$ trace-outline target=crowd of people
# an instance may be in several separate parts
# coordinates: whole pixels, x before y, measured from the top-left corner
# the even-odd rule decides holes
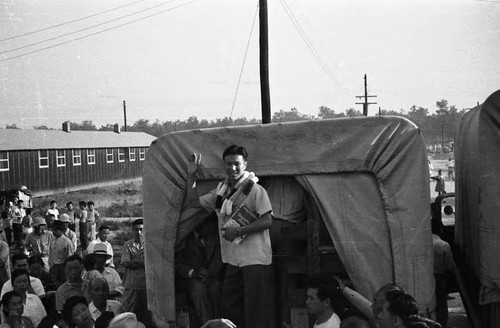
[[[1,214],[0,245],[0,277],[2,310],[0,316],[1,328],[58,327],[129,327],[132,321],[136,327],[145,327],[140,321],[151,321],[147,306],[144,257],[143,224],[142,218],[135,220],[132,225],[132,238],[123,245],[120,265],[124,268],[123,280],[115,269],[113,248],[108,239],[111,229],[102,222],[100,214],[95,210],[93,201],[79,203],[79,207],[75,209],[72,202],[68,202],[64,210],[59,211],[56,200],[51,202],[44,215],[31,217],[32,209],[26,209],[22,200],[15,199],[7,203]]]

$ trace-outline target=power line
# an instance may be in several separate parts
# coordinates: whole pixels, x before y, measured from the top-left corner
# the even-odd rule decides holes
[[[120,20],[131,16],[157,8],[165,5],[179,0],[169,0],[171,1],[164,2],[154,6],[138,11],[122,16],[88,27],[78,30],[71,32],[65,33],[51,38],[36,42],[23,46],[0,52],[0,55],[31,47],[37,45],[64,37],[82,32],[88,30]]]
[[[2,62],[22,57],[42,51],[57,47],[62,45],[90,37],[119,28],[136,22],[156,16],[161,14],[187,5],[201,0],[193,0],[182,4],[165,10],[143,17],[124,23],[96,32],[79,37],[56,44],[49,46],[18,55],[11,57],[5,58],[0,60]]]
[[[288,5],[285,0],[280,0],[281,3],[286,13],[292,22],[294,26],[305,43],[322,69],[328,76],[342,91],[346,92],[346,90],[335,76],[328,66],[321,57],[308,37],[295,16]]]
[[[242,65],[239,76],[235,93],[231,109],[230,118],[232,117],[233,112],[237,96],[241,80],[245,64],[247,55],[249,48],[255,24],[258,11],[258,5],[257,7],[254,15],[253,22],[251,28],[250,33],[247,44],[243,60]]]
[[[34,34],[51,29],[59,27],[70,24],[90,18],[94,17],[126,7],[142,2],[147,0],[139,0],[134,2],[133,2],[123,5],[116,7],[100,12],[93,14],[77,19],[58,24],[48,27],[29,32],[22,34],[10,37],[4,39],[0,39],[0,43],[1,42],[7,41],[26,36]]]

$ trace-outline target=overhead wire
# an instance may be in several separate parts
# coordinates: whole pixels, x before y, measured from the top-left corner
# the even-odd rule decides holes
[[[145,0],[140,0],[116,7],[100,12],[83,17],[54,25],[40,29],[21,34],[14,36],[2,39],[0,39],[0,42],[3,42],[30,35],[55,28],[70,24],[101,15],[107,13],[120,9],[136,4],[142,2],[147,1]]]
[[[50,38],[39,41],[23,46],[7,50],[0,52],[0,55],[20,50],[28,48],[37,45],[52,41],[71,35],[75,34],[95,28],[104,25],[129,17],[163,6],[179,0],[170,0],[165,2],[164,2],[154,6],[147,8],[131,13],[97,24],[87,27],[71,32],[66,33]]]
[[[259,6],[257,5],[252,24],[250,31],[250,33],[247,44],[239,76],[233,101],[230,114],[230,119],[232,117],[235,104],[240,85],[243,72],[246,61],[247,56],[251,40],[255,24]]]
[[[280,0],[281,3],[285,11],[289,18],[308,48],[311,52],[318,63],[322,69],[327,75],[343,92],[348,92],[345,88],[335,76],[328,66],[324,61],[310,40],[285,0]]]
[[[140,21],[153,17],[172,10],[180,8],[201,0],[192,0],[177,6],[164,10],[124,23],[102,30],[92,33],[76,38],[72,39],[39,49],[28,52],[14,56],[2,59],[0,59],[0,62],[2,62],[22,57],[39,52],[43,51],[60,46],[66,44],[83,39],[90,37],[106,32]]]

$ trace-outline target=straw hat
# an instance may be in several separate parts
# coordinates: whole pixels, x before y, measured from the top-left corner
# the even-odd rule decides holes
[[[145,325],[142,323],[137,321],[137,318],[135,314],[131,312],[126,312],[118,315],[113,318],[110,323],[108,327],[111,328],[145,328]]]

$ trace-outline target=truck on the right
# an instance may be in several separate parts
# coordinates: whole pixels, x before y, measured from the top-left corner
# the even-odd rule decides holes
[[[455,153],[456,173],[455,194],[447,194],[437,198],[432,205],[433,220],[443,225],[443,236],[452,246],[457,267],[456,275],[459,289],[471,323],[474,328],[500,328],[500,89],[488,97],[485,102],[469,110],[462,119],[455,141]]]

